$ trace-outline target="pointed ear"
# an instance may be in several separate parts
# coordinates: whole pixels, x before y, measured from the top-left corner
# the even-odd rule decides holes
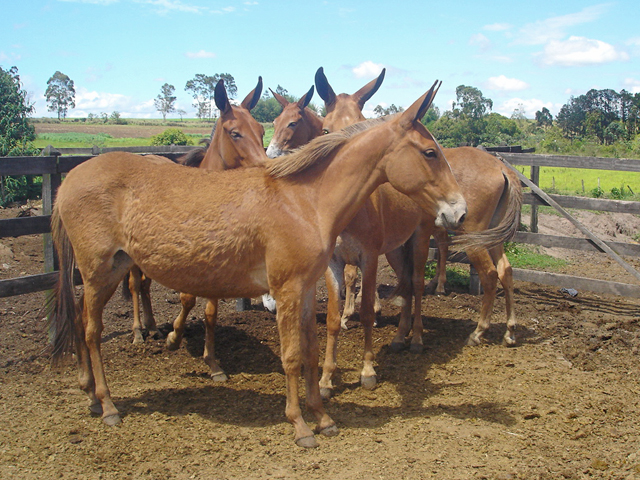
[[[324,101],[327,108],[335,102],[336,97],[335,93],[329,84],[322,67],[320,67],[316,73],[315,78],[315,83],[318,94]]]
[[[283,108],[285,108],[290,102],[283,96],[275,92],[271,89],[269,88],[270,91],[274,97]]]
[[[221,78],[217,83],[214,90],[214,98],[216,106],[220,111],[221,116],[222,115],[228,112],[231,108],[231,106],[228,99],[226,90],[224,84],[224,82]]]
[[[248,110],[252,110],[256,105],[260,99],[262,92],[263,85],[261,76],[259,76],[257,85],[244,99],[241,104],[242,107]]]
[[[442,82],[437,80],[436,80],[430,90],[417,100],[406,110],[402,113],[400,121],[402,125],[409,127],[411,125],[416,121],[420,121],[429,109]]]
[[[302,110],[309,104],[313,96],[314,92],[314,86],[312,85],[310,89],[297,103],[298,107]]]
[[[373,80],[356,92],[353,96],[356,100],[361,110],[362,110],[365,104],[377,91],[380,87],[383,81],[385,76],[386,68],[383,69],[379,76],[374,80]]]

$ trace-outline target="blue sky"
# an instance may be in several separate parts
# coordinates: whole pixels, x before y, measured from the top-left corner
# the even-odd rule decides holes
[[[48,79],[59,70],[75,82],[77,107],[69,112],[70,118],[117,111],[124,117],[161,118],[152,103],[165,82],[176,87],[177,106],[194,118],[193,100],[183,86],[197,74],[231,73],[236,81],[240,100],[255,86],[259,75],[272,90],[280,85],[299,98],[313,85],[315,71],[322,66],[336,93],[353,93],[378,74],[383,65],[387,69],[384,84],[364,109],[369,117],[376,105],[409,106],[438,78],[444,82],[434,103],[443,111],[449,109],[458,85],[475,86],[494,102],[493,111],[509,116],[520,107],[530,119],[545,105],[554,115],[571,98],[594,88],[640,92],[640,10],[636,0],[623,0],[604,3],[564,0],[468,2],[329,0],[325,1],[225,0],[18,0],[4,3],[0,20],[0,67],[16,66],[39,116],[56,116],[47,110],[44,94]],[[322,104],[317,94],[311,102]]]

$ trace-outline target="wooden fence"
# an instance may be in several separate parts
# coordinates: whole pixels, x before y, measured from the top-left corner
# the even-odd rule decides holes
[[[100,153],[115,150],[160,154],[174,160],[192,147],[142,147],[111,149],[89,149],[60,152],[48,147],[40,157],[0,157],[0,177],[10,175],[38,175],[43,177],[42,197],[43,203],[43,216],[0,220],[0,238],[42,233],[44,237],[45,273],[0,281],[0,297],[4,297],[47,290],[54,286],[56,275],[56,263],[50,238],[50,217],[54,193],[61,182],[63,175],[79,164]],[[531,166],[531,178],[537,183],[540,166],[548,166],[640,172],[640,160],[538,155],[523,153],[499,153],[510,165]],[[514,278],[518,280],[544,284],[640,298],[640,285],[614,282],[514,268]],[[537,234],[537,207],[549,203],[537,195],[528,192],[525,196],[525,203],[532,205],[531,232],[518,232],[514,241],[543,246],[603,252],[603,248],[589,238],[578,238]],[[640,215],[640,202],[596,199],[570,196],[548,195],[552,200],[564,208],[592,210]],[[607,247],[622,255],[636,257],[640,256],[640,245],[616,242],[605,242]]]

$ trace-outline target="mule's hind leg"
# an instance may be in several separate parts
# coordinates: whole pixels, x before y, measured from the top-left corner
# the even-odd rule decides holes
[[[491,250],[492,257],[497,266],[498,277],[503,287],[505,298],[505,303],[507,322],[507,329],[503,338],[505,346],[515,346],[517,342],[515,335],[515,330],[517,326],[517,320],[515,316],[514,303],[514,295],[513,272],[509,261],[504,253],[504,247],[501,245]]]
[[[112,401],[106,379],[101,352],[101,338],[103,327],[102,315],[104,307],[113,294],[122,279],[132,264],[131,259],[122,252],[118,252],[108,262],[104,262],[100,267],[91,272],[91,275],[83,275],[84,292],[82,318],[84,333],[84,338],[77,338],[80,343],[77,351],[88,353],[88,359],[90,363],[94,382],[94,395],[88,393],[94,407],[96,407],[95,400],[99,401],[102,409],[102,420],[108,425],[115,425],[121,422],[119,413]],[[87,365],[87,360],[82,358],[83,365]]]
[[[135,266],[130,269],[129,276],[128,287],[131,294],[133,313],[133,322],[132,329],[134,338],[133,339],[134,344],[144,343],[144,337],[142,329],[142,325],[140,319],[140,294],[141,292],[142,274],[139,267]]]
[[[344,263],[332,259],[325,273],[325,281],[328,295],[326,324],[327,332],[327,341],[324,362],[322,372],[322,376],[319,382],[321,396],[326,399],[331,398],[333,390],[333,378],[337,369],[337,358],[338,338],[341,329],[340,306],[340,289],[343,282]]]
[[[427,291],[436,294],[445,294],[446,280],[446,266],[448,254],[449,237],[445,229],[437,228],[433,232],[433,236],[436,241],[438,252],[438,256],[435,276],[427,285]]]
[[[215,381],[225,381],[229,378],[218,364],[215,358],[215,350],[214,345],[215,333],[215,329],[217,321],[217,317],[218,299],[209,299],[205,309],[205,342],[203,358],[205,363],[209,366],[211,378]]]
[[[95,382],[93,374],[91,361],[85,338],[85,332],[83,319],[84,315],[84,293],[80,300],[82,311],[74,317],[75,338],[78,339],[75,343],[76,359],[78,370],[78,379],[81,390],[85,392],[89,398],[90,402],[89,408],[92,413],[102,415],[102,407],[99,400],[96,396],[95,391]]]
[[[166,345],[169,350],[176,350],[179,348],[184,332],[187,317],[189,313],[194,307],[198,298],[190,294],[180,293],[181,306],[181,310],[178,315],[173,324],[173,331],[168,334],[166,341]]]
[[[376,277],[378,262],[377,254],[373,254],[363,260],[361,264],[362,278],[362,300],[360,312],[360,320],[363,326],[365,341],[364,356],[363,361],[364,363],[360,378],[362,386],[367,389],[372,389],[376,386],[377,382],[376,372],[374,367],[375,355],[373,351],[373,328],[376,316],[374,307],[376,284]]]
[[[480,315],[475,331],[471,333],[467,341],[467,345],[474,346],[484,342],[484,334],[490,325],[492,311],[497,289],[498,275],[497,270],[487,249],[480,249],[472,252],[467,252],[470,262],[477,270],[483,290],[484,290]]]
[[[154,316],[151,301],[151,296],[150,289],[152,280],[144,274],[141,279],[140,290],[140,294],[144,317],[144,326],[148,334],[155,338],[160,338],[160,336]]]
[[[355,291],[357,279],[357,267],[353,265],[343,265],[344,274],[345,300],[341,322],[342,328],[347,329],[346,321],[355,314],[356,307],[356,298]]]

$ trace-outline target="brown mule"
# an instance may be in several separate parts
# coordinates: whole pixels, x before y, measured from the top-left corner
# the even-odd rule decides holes
[[[256,105],[262,93],[262,78],[259,76],[257,86],[247,95],[239,106],[231,105],[222,79],[217,83],[214,92],[214,100],[220,112],[220,116],[213,128],[211,138],[207,148],[195,149],[179,159],[178,163],[213,171],[221,171],[234,168],[263,166],[267,159],[263,145],[264,127],[253,118],[250,112]],[[158,330],[153,314],[150,297],[151,279],[144,275],[136,265],[129,276],[129,288],[133,302],[133,343],[144,343],[144,330],[150,333]],[[174,331],[170,333],[167,339],[167,347],[171,350],[177,349],[180,345],[187,316],[195,305],[196,298],[184,293],[180,295],[181,303],[181,311],[174,322]],[[210,356],[205,351],[205,361],[210,367],[212,377],[217,380],[223,380],[227,378],[215,363],[209,360]],[[210,327],[216,323],[215,318],[209,318],[216,310],[216,306],[208,305],[205,309],[205,325]],[[144,328],[140,318],[140,302],[142,303],[144,314]]]
[[[435,96],[435,85],[402,114],[390,120],[360,125],[348,131],[322,136],[294,154],[270,161],[266,169],[238,169],[215,173],[175,165],[155,165],[134,154],[112,153],[99,156],[73,169],[60,187],[52,215],[52,233],[60,260],[60,275],[50,313],[55,358],[75,344],[81,388],[89,395],[92,411],[101,411],[106,424],[117,424],[121,419],[109,393],[100,348],[103,308],[133,263],[155,280],[168,287],[206,298],[254,296],[270,291],[278,302],[277,318],[287,390],[286,416],[294,427],[296,444],[306,447],[318,446],[314,434],[302,417],[298,391],[299,377],[304,364],[307,406],[317,420],[316,432],[337,435],[337,426],[324,410],[318,384],[318,346],[315,325],[315,284],[327,267],[336,238],[374,190],[387,181],[449,227],[454,229],[467,205],[438,145],[420,122]],[[73,263],[81,272],[85,291],[79,305],[74,304]]]

